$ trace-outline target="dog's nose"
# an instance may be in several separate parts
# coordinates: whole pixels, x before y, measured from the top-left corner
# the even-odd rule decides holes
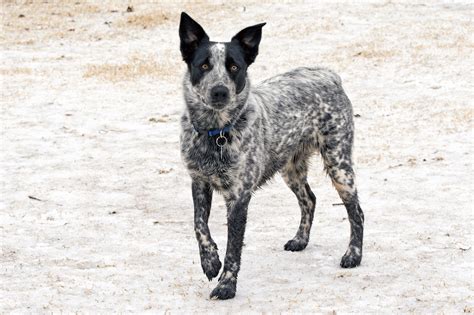
[[[216,86],[211,89],[211,94],[212,102],[215,103],[225,103],[228,101],[229,95],[229,89],[226,87],[222,85],[217,85],[219,86]]]

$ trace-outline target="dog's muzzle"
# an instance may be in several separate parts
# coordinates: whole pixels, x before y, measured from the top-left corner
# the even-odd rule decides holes
[[[221,109],[226,106],[229,100],[229,89],[226,87],[222,85],[217,85],[211,89],[210,95],[211,101],[211,106],[217,109]]]

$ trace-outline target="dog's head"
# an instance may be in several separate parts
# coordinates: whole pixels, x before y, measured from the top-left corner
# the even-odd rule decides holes
[[[233,37],[230,42],[212,42],[201,26],[183,11],[179,28],[181,56],[188,66],[190,81],[194,92],[205,106],[218,110],[222,110],[236,103],[248,83],[247,76],[247,69],[254,61],[258,53],[258,48],[261,38],[261,30],[265,23],[248,27],[242,30]]]

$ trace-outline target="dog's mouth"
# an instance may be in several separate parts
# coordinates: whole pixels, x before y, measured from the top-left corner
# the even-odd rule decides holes
[[[211,109],[217,111],[221,111],[225,109],[227,107],[228,103],[224,103],[220,102],[216,103],[214,102],[210,102],[203,97],[200,97],[201,102],[206,108]]]
[[[224,109],[227,105],[227,103],[221,102],[213,102],[210,104],[212,108],[216,110],[220,110]]]

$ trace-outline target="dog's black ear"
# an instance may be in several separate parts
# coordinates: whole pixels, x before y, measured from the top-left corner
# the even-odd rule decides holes
[[[262,27],[267,23],[263,23],[248,27],[242,30],[238,33],[232,38],[232,42],[236,42],[242,47],[245,54],[245,60],[248,66],[249,65],[254,62],[255,59],[258,54],[258,49],[262,34]]]
[[[208,41],[210,39],[202,27],[187,14],[182,11],[179,29],[180,43],[180,48],[182,55],[184,61],[188,63],[190,62],[195,51],[200,44],[204,41]]]

